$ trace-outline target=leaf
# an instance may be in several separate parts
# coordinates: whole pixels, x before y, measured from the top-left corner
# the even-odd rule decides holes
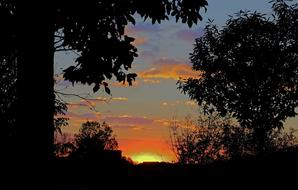
[[[152,18],[152,24],[156,24],[155,23],[157,19],[156,18]]]
[[[169,15],[172,9],[172,7],[170,3],[169,2],[166,6],[166,10],[168,15]],[[172,16],[173,16],[173,15],[172,14]]]
[[[135,38],[127,36],[126,34],[124,37],[124,40],[130,43],[134,41],[135,39]]]
[[[135,24],[136,23],[134,18],[130,15],[127,15],[126,17],[128,21],[130,21],[134,26]]]
[[[126,80],[128,81],[129,86],[132,86],[132,80],[130,79]]]
[[[119,31],[120,35],[123,35],[125,31],[124,27],[119,27]]]
[[[93,91],[94,93],[98,91],[100,88],[100,86],[97,82],[93,88]]]
[[[108,86],[108,83],[106,82],[101,83],[106,87]]]
[[[106,93],[110,95],[111,93],[110,89],[106,86],[104,88]]]
[[[190,29],[192,27],[193,23],[191,19],[188,19],[187,23]]]
[[[72,66],[68,67],[68,68],[63,70],[64,73],[71,72],[75,69],[75,66]]]
[[[203,19],[201,15],[199,13],[198,18],[201,22]]]

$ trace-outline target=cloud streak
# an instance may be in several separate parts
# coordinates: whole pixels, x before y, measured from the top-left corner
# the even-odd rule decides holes
[[[102,119],[106,121],[109,123],[114,123],[112,124],[119,126],[117,127],[121,127],[121,125],[130,126],[137,126],[152,125],[154,121],[155,120],[146,117],[142,117],[126,115],[120,115],[116,116],[107,116]]]
[[[145,70],[138,72],[138,76],[143,79],[171,79],[175,80],[184,79],[191,77],[196,77],[198,76],[198,72],[192,70],[190,65],[182,62],[177,61],[172,59],[162,58],[153,63],[153,67],[147,70]]]

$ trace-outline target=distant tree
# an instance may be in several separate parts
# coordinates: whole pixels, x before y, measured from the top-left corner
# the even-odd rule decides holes
[[[198,118],[194,120],[188,116],[183,124],[173,123],[171,130],[172,147],[179,163],[186,164],[198,164],[203,165],[219,160],[230,159],[234,159],[254,154],[254,150],[252,146],[250,135],[248,131],[241,127],[230,117],[221,117],[217,112],[204,114],[200,113]]]
[[[132,44],[134,38],[125,35],[125,27],[130,23],[135,24],[134,16],[139,15],[146,20],[147,18],[151,19],[153,24],[167,19],[170,15],[191,26],[201,20],[200,9],[207,6],[207,0],[198,0],[194,1],[186,0],[100,0],[80,1],[72,2],[64,0],[47,0],[38,2],[18,0],[0,0],[0,22],[1,26],[0,37],[0,54],[4,52],[10,52],[13,48],[16,52],[18,77],[17,84],[17,103],[16,124],[17,138],[22,146],[18,148],[20,157],[31,159],[39,159],[46,160],[53,156],[54,108],[54,81],[53,77],[54,71],[53,67],[55,51],[73,51],[78,54],[76,65],[65,69],[64,78],[72,82],[80,82],[84,84],[94,85],[95,93],[102,85],[106,92],[110,93],[106,80],[115,77],[117,81],[131,84],[137,74],[127,72],[131,66],[134,59],[137,55],[137,50]],[[27,147],[41,146],[38,150]],[[32,124],[32,113],[36,115]]]
[[[101,157],[104,153],[105,150],[117,150],[118,148],[118,144],[111,128],[108,124],[104,122],[101,125],[99,122],[93,121],[88,121],[84,123],[83,123],[79,133],[75,135],[74,143],[75,147],[74,151],[71,153],[71,157],[85,159],[97,159]]]
[[[232,118],[228,116],[223,117],[217,112],[208,112],[204,114],[200,112],[198,118],[194,120],[194,118],[186,117],[185,122],[181,123],[174,122],[171,127],[171,143],[173,151],[177,158],[178,163],[185,164],[198,164],[203,165],[220,160],[241,159],[257,155],[257,144],[254,140],[254,133],[253,129],[243,128]],[[290,129],[289,131],[275,129],[277,130],[272,130],[267,139],[266,143],[267,145],[265,150],[267,154],[281,151],[281,152],[294,150],[298,145],[297,130]]]
[[[284,0],[275,0],[273,4],[273,17],[269,18],[260,13],[241,12],[227,21],[225,26],[221,29],[211,23],[205,29],[205,33],[203,37],[196,39],[194,51],[191,55],[191,61],[193,64],[193,69],[199,72],[200,77],[196,79],[192,78],[180,81],[179,88],[186,93],[200,105],[207,107],[211,105],[223,116],[229,113],[238,120],[242,127],[253,129],[255,139],[258,143],[259,151],[261,154],[265,149],[267,139],[272,129],[281,129],[286,118],[296,116],[295,108],[298,106],[298,65],[297,61],[298,45],[297,41],[298,37],[298,4],[287,5]]]

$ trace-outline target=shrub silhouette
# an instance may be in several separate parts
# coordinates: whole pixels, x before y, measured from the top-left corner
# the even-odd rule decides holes
[[[226,160],[240,160],[249,157],[257,156],[258,150],[258,145],[254,138],[254,131],[251,129],[242,127],[232,118],[227,116],[223,117],[217,112],[208,112],[204,115],[202,112],[196,121],[189,117],[186,118],[184,123],[180,124],[174,123],[171,128],[171,136],[172,148],[176,156],[179,163],[184,164],[195,164],[204,165],[209,164],[215,161]],[[269,154],[276,152],[290,150],[297,148],[298,143],[295,129],[292,129],[288,132],[283,130],[273,130],[268,136],[264,153]]]

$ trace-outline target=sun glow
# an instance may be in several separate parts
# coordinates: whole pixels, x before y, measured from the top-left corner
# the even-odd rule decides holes
[[[131,157],[133,161],[137,163],[148,162],[161,162],[164,160],[160,157],[162,156],[159,156],[153,153],[141,153],[133,155]]]

